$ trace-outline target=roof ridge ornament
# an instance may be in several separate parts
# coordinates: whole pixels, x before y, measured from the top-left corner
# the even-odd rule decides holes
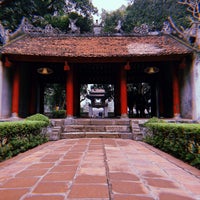
[[[191,16],[189,17],[190,23],[191,21],[191,26],[185,29],[182,27],[180,27],[180,29],[176,26],[171,17],[168,17],[168,21],[170,25],[172,30],[172,34],[186,41],[190,46],[199,50],[200,48],[200,2],[196,0],[190,0],[192,1],[184,0],[179,0],[178,3],[187,6],[187,11],[191,13]]]
[[[144,23],[139,26],[135,26],[133,29],[133,34],[140,35],[159,35],[160,33],[161,32],[153,29],[155,29],[154,25],[154,21],[150,27],[148,24]]]
[[[10,30],[4,28],[0,21],[0,43],[2,43],[4,45],[10,41],[11,41],[16,38],[25,33],[26,34],[42,34],[53,35],[62,34],[62,32],[57,28],[53,28],[51,24],[47,24],[44,29],[40,28],[41,27],[36,27],[30,23],[28,19],[24,17],[23,17],[19,26],[15,31],[11,33]]]
[[[200,49],[200,21],[193,21],[191,22],[191,26],[189,28],[180,30],[175,24],[170,16],[169,18],[168,16],[168,20],[171,27],[171,31],[167,34],[172,34],[187,42],[191,46]]]
[[[9,29],[5,29],[5,28],[0,22],[0,42],[4,45],[10,41],[18,37],[23,34],[24,30],[25,23],[26,19],[27,18],[23,17],[19,26],[14,32],[10,32],[10,30]]]
[[[52,28],[54,27],[50,24],[47,24],[44,29],[40,28],[41,27],[36,27],[29,22],[27,18],[24,24],[23,29],[24,33],[29,34],[43,34],[52,35],[61,34],[62,32],[57,28]]]
[[[120,20],[118,20],[117,25],[115,28],[116,33],[119,34],[123,34],[124,32],[122,29],[122,21]]]
[[[69,33],[74,34],[80,34],[80,27],[77,26],[76,23],[78,19],[71,19],[69,18],[70,23],[69,24],[69,29],[70,29]]]

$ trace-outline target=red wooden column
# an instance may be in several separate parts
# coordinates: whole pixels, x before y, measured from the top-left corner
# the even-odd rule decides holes
[[[74,76],[73,78],[74,74],[72,66],[71,68],[70,66],[68,70],[66,70],[67,72],[66,88],[66,111],[67,117],[73,117],[74,115],[74,104],[73,106],[74,102]]]
[[[124,118],[122,117],[127,117],[127,87],[126,72],[124,65],[122,68],[121,66],[120,73],[120,96],[121,112],[121,117]]]
[[[173,109],[174,117],[179,117],[180,115],[180,91],[179,84],[178,75],[177,68],[174,68],[173,71]]]
[[[17,117],[19,112],[19,98],[20,86],[20,82],[19,67],[16,67],[14,73],[13,81],[12,92],[12,115],[13,117]]]

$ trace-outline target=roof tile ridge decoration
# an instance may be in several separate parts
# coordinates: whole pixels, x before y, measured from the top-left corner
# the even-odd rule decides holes
[[[33,26],[28,20],[27,18],[23,17],[19,26],[14,32],[10,33],[8,29],[5,29],[3,25],[0,22],[0,33],[1,43],[4,45],[8,43],[13,40],[14,40],[22,35],[26,34],[27,35],[42,35],[40,34],[47,35],[52,35],[65,34],[62,32],[57,28],[53,28],[51,24],[47,24],[43,30],[42,28]]]
[[[194,46],[190,46],[192,45],[190,44],[186,41],[181,38],[178,37],[172,34],[164,34],[167,36],[175,40],[188,48],[193,51],[200,52],[200,50]]]
[[[7,46],[8,46],[13,43],[26,37],[28,36],[25,34],[22,35],[17,36],[19,37],[13,38],[13,39],[8,41],[6,44],[2,46],[2,49],[6,47]]]
[[[186,29],[182,29],[180,30],[174,22],[172,18],[168,16],[168,20],[163,23],[163,27],[161,32],[162,32],[169,35],[178,41],[193,49],[194,50],[199,52],[200,50],[200,30],[199,25],[200,27],[200,23],[199,19],[197,20],[192,20],[191,25],[191,26]]]
[[[160,37],[165,35],[167,34],[160,33],[157,35],[153,35],[149,34],[147,35],[140,35],[132,33],[130,35],[129,33],[127,34],[125,33],[121,35],[111,34],[107,34],[95,35],[91,33],[83,34],[67,34],[63,33],[59,34],[36,34],[28,33],[27,36],[34,38],[43,37],[43,38],[47,37],[46,38],[50,37],[55,38],[130,38],[128,37],[135,38],[152,37]]]

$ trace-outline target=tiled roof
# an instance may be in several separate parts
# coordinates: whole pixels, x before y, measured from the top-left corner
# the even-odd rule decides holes
[[[107,58],[112,57],[149,56],[174,55],[190,54],[192,51],[190,48],[182,44],[176,40],[167,35],[157,36],[143,36],[138,37],[132,36],[106,36],[98,37],[92,36],[88,37],[84,36],[56,36],[51,36],[47,37],[43,36],[35,36],[25,35],[25,36],[7,45],[2,48],[2,54],[9,55],[32,56],[38,56],[69,57],[98,58],[103,57]]]

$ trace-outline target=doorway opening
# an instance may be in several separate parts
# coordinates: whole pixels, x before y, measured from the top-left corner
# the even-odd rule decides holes
[[[128,114],[130,118],[150,118],[152,115],[152,89],[150,84],[145,82],[141,82],[143,83],[131,83],[127,84],[127,88],[128,100]]]
[[[65,114],[66,106],[66,100],[65,102],[66,96],[65,98],[66,94],[65,86],[64,84],[56,83],[46,83],[44,87],[44,104],[43,102],[44,109],[43,107],[45,115],[49,116],[50,117],[56,117],[51,115],[53,115],[57,112],[54,111],[63,111],[63,115]]]
[[[107,118],[114,117],[114,85],[112,84],[81,84],[80,89],[80,117],[99,118]]]

